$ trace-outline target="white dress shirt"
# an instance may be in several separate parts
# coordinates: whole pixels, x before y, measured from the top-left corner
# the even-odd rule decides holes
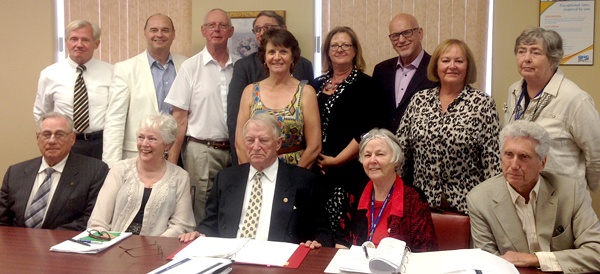
[[[535,217],[537,201],[537,196],[539,192],[539,178],[538,181],[534,187],[530,192],[529,197],[529,202],[525,204],[525,199],[517,191],[512,188],[507,181],[507,186],[518,216],[521,222],[528,244],[531,253],[535,253],[538,258],[542,271],[562,271],[562,270],[553,252],[541,252],[539,241],[537,236],[536,221]]]
[[[52,167],[54,171],[51,176],[51,188],[49,193],[48,198],[46,209],[42,223],[45,219],[48,210],[47,210],[51,203],[54,194],[64,169],[67,160],[69,156],[69,153],[65,158],[58,163]],[[34,198],[37,191],[43,182],[46,177],[45,170],[50,167],[42,156],[42,162],[38,171],[38,175],[37,175],[30,194],[29,199],[27,203],[27,207],[25,212],[27,212]]]
[[[184,62],[178,72],[170,91],[165,100],[166,103],[181,109],[188,111],[188,123],[186,135],[200,139],[216,141],[224,141],[228,139],[228,134],[226,122],[227,99],[228,87],[232,77],[234,63],[238,58],[230,54],[226,65],[222,68],[217,60],[214,59],[205,47],[202,51]]]
[[[279,160],[277,160],[271,165],[263,170],[264,175],[261,179],[263,195],[260,216],[255,240],[268,240],[271,215],[277,177]],[[238,239],[241,233],[250,198],[255,177],[257,171],[254,167],[250,166],[246,187],[242,209],[237,236]]]
[[[74,87],[78,74],[77,70],[78,64],[73,61],[68,57],[44,69],[40,74],[38,85],[38,89],[34,105],[33,112],[36,123],[43,114],[53,111],[60,113],[72,118],[73,116],[73,107]],[[87,91],[89,107],[89,127],[83,132],[90,133],[104,129],[106,111],[108,107],[109,89],[113,73],[113,65],[107,63],[94,58],[84,64],[87,70],[82,73]]]

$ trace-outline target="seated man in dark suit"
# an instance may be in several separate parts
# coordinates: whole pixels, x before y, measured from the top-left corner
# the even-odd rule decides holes
[[[235,136],[237,120],[241,97],[244,89],[247,85],[263,80],[267,77],[263,64],[259,59],[256,52],[235,62],[232,78],[229,87],[229,91],[227,97],[227,122],[232,158],[232,165],[238,165],[238,160],[235,148]],[[262,11],[257,16],[253,23],[253,32],[256,37],[258,45],[260,45],[262,36],[266,30],[273,28],[283,29],[287,29],[284,18],[273,11]],[[306,80],[312,80],[314,77],[312,62],[302,57],[295,67],[292,76],[301,81]]]
[[[43,156],[11,166],[5,174],[0,193],[0,225],[35,228],[70,230],[80,231],[85,230],[90,215],[96,202],[97,195],[103,183],[108,171],[108,166],[99,160],[70,152],[75,140],[75,136],[72,120],[67,116],[54,112],[49,112],[40,117],[36,135],[39,148]]]
[[[542,271],[556,271],[568,273],[587,273],[600,271],[600,223],[591,206],[591,196],[585,188],[581,188],[575,179],[564,177],[543,171],[550,144],[549,134],[537,123],[520,120],[506,126],[500,133],[502,157],[502,174],[487,180],[471,190],[467,197],[468,208],[470,217],[473,246],[498,255],[517,266],[524,267],[540,267]]]
[[[252,117],[244,126],[244,134],[246,149],[250,163],[225,169],[218,173],[206,207],[206,218],[202,221],[194,232],[180,235],[179,240],[183,242],[188,242],[200,236],[231,238],[253,238],[251,239],[298,243],[310,240],[315,236],[319,218],[317,214],[323,211],[314,196],[314,186],[315,176],[310,171],[279,161],[277,152],[282,143],[281,130],[274,118],[267,114],[259,114]],[[324,240],[316,239],[306,245],[312,247],[319,247]]]

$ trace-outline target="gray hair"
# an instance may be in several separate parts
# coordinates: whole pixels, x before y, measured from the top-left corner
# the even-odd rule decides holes
[[[228,20],[228,24],[231,25],[231,18],[229,14],[224,10],[220,8],[216,8],[212,9],[205,14],[203,23],[206,24],[207,18],[210,13],[214,11],[219,11],[223,12],[226,16]]]
[[[535,150],[538,156],[538,158],[541,162],[548,154],[550,145],[550,137],[547,131],[543,127],[538,124],[534,122],[522,120],[518,120],[513,122],[512,122],[503,128],[499,135],[501,152],[504,148],[504,144],[507,137],[516,138],[526,137],[529,138],[534,139],[537,143]]]
[[[94,42],[96,42],[100,40],[101,32],[100,28],[97,25],[85,20],[74,20],[67,25],[65,29],[65,34],[66,40],[68,40],[70,32],[77,29],[89,26],[92,29]]]
[[[273,130],[273,131],[275,138],[278,138],[282,136],[282,130],[280,126],[273,116],[267,113],[258,113],[251,117],[250,118],[244,125],[243,130],[243,135],[245,135],[247,126],[250,122],[258,123],[263,125],[270,126]]]
[[[359,145],[359,160],[362,164],[364,155],[364,150],[366,146],[371,140],[378,139],[383,139],[387,144],[392,151],[392,162],[401,165],[405,161],[404,156],[401,150],[399,140],[395,137],[393,133],[386,129],[374,128],[367,133],[363,135],[361,141]]]
[[[553,70],[556,70],[562,59],[564,54],[563,47],[563,42],[561,36],[555,31],[551,30],[547,30],[543,28],[537,27],[532,27],[523,31],[516,40],[514,50],[514,54],[516,55],[518,51],[519,46],[524,45],[532,45],[538,42],[542,43],[546,52],[546,55],[549,61],[553,66]]]
[[[51,118],[64,118],[67,122],[70,131],[74,131],[74,124],[72,118],[63,114],[56,112],[52,111],[44,114],[40,117],[37,124],[38,128],[38,133],[41,129],[41,126],[44,120]]]
[[[266,16],[272,18],[274,18],[279,26],[282,27],[286,26],[285,19],[280,15],[273,11],[269,10],[266,10],[259,13],[254,20],[252,26],[254,27],[258,18],[262,16]]]
[[[178,132],[177,123],[172,115],[162,113],[151,113],[145,116],[140,122],[140,124],[136,134],[139,134],[139,131],[143,129],[146,130],[151,130],[159,132],[165,144],[170,144],[174,142],[176,138]]]

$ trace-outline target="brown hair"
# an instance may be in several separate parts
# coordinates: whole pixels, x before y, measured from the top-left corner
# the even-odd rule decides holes
[[[466,57],[467,61],[467,72],[465,78],[465,84],[470,84],[475,82],[477,78],[477,74],[475,60],[473,54],[467,45],[462,40],[456,39],[447,39],[438,45],[432,54],[431,59],[428,66],[427,73],[428,79],[435,82],[439,82],[440,81],[438,73],[438,62],[442,54],[448,51],[451,47],[456,45],[462,50]]]
[[[333,69],[332,64],[331,58],[329,56],[330,44],[333,37],[334,36],[339,33],[345,33],[350,36],[352,45],[355,50],[355,56],[353,59],[353,64],[358,71],[363,71],[366,66],[362,53],[362,48],[356,34],[350,27],[342,26],[338,26],[331,30],[326,37],[323,43],[322,50],[322,72],[326,73]]]
[[[266,47],[269,42],[273,45],[281,47],[290,48],[292,53],[293,60],[292,65],[290,68],[290,73],[293,73],[295,65],[299,62],[301,56],[301,52],[298,41],[296,39],[290,32],[284,29],[269,29],[263,34],[260,45],[258,51],[258,57],[260,61],[264,64],[265,63]],[[265,66],[265,73],[269,74],[268,67]]]

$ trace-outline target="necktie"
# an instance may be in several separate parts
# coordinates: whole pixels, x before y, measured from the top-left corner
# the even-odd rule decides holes
[[[74,93],[73,110],[73,117],[75,128],[77,132],[81,133],[89,127],[89,121],[88,98],[87,91],[84,80],[82,74],[87,68],[83,65],[79,65],[77,68],[78,76],[75,85]]]
[[[262,202],[262,184],[260,180],[263,175],[263,171],[258,171],[255,176],[255,178],[252,189],[250,199],[249,199],[247,211],[245,216],[241,234],[240,235],[241,238],[248,238],[255,239],[259,220]]]
[[[25,226],[31,228],[40,228],[45,214],[48,202],[48,198],[52,184],[51,180],[54,169],[52,168],[45,169],[46,177],[40,186],[35,194],[31,204],[25,215]]]

